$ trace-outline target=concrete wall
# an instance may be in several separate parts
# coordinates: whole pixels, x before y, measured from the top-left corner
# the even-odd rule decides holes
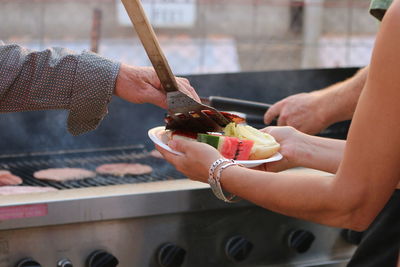
[[[92,19],[93,8],[100,8],[103,14],[102,25],[102,37],[118,37],[132,35],[131,27],[121,26],[118,22],[116,8],[116,2],[112,0],[69,0],[52,0],[0,0],[0,37],[7,39],[11,37],[20,38],[40,38],[44,36],[48,38],[85,38],[89,36]],[[203,1],[199,0],[197,10],[197,21],[193,28],[189,29],[169,30],[164,29],[160,31],[167,32],[186,33],[195,35],[210,34],[222,34],[245,38],[256,35],[267,37],[278,37],[288,30],[289,24],[289,0],[279,0],[279,5],[269,5],[262,3],[255,4],[251,1]]]
[[[90,30],[92,23],[93,9],[100,8],[103,12],[102,27],[105,35],[112,35],[116,27],[115,5],[114,1],[93,1],[89,0],[85,1],[38,1],[20,0],[4,1],[0,1],[0,34],[2,38],[8,38],[12,37],[19,38],[60,38],[87,38],[90,34]]]
[[[201,38],[213,35],[229,36],[235,40],[240,64],[242,70],[260,70],[297,68],[309,66],[317,66],[318,56],[319,36],[338,36],[342,38],[357,36],[373,35],[376,31],[379,24],[372,16],[368,14],[369,1],[365,0],[222,0],[197,0],[196,21],[192,28],[180,29],[156,29],[157,34],[166,34],[170,36],[183,34]],[[124,38],[136,36],[132,26],[124,26],[119,23],[117,13],[117,0],[0,0],[0,39],[16,41],[23,40],[76,40],[89,39],[94,8],[102,9],[101,38]],[[301,5],[304,3],[316,3],[322,5],[321,20],[307,24],[310,28],[304,29],[306,21],[301,13],[307,8]],[[315,38],[305,40],[304,37],[319,23],[318,34]],[[293,21],[293,6],[298,12],[297,20]],[[304,26],[295,30],[290,26],[298,23]],[[314,50],[308,53],[308,47]]]
[[[323,34],[350,34],[363,35],[374,34],[379,26],[379,22],[371,15],[369,13],[369,1],[365,0],[325,0],[324,3],[323,28]]]
[[[120,25],[117,18],[116,1],[112,0],[0,0],[0,36],[7,39],[11,37],[42,38],[87,38],[90,34],[90,29],[92,22],[93,11],[96,7],[102,10],[102,36],[107,37],[118,37],[132,35],[132,31],[130,27]],[[234,36],[238,38],[280,38],[288,34],[290,24],[290,0],[267,0],[263,1],[247,0],[197,0],[197,21],[193,28],[187,29],[169,30],[178,33],[186,33],[195,35],[210,34],[222,34]],[[370,34],[376,31],[377,23],[368,13],[368,0],[325,0],[323,1],[325,11],[323,16],[322,29],[323,34],[345,34],[349,32],[356,34]],[[165,29],[160,31],[169,32]]]

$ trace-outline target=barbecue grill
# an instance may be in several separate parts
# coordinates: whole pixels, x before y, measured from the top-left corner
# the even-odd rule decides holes
[[[4,114],[0,114],[0,169],[6,169],[23,178],[23,185],[53,187],[59,190],[54,192],[4,196],[0,198],[0,267],[46,266],[103,267],[181,266],[185,267],[212,266],[344,266],[356,247],[341,236],[341,229],[322,226],[277,214],[255,206],[245,201],[233,204],[226,204],[216,199],[210,191],[208,185],[188,180],[168,163],[149,154],[154,147],[147,135],[147,130],[163,124],[164,111],[151,105],[134,105],[115,98],[109,107],[109,114],[97,130],[79,137],[73,137],[65,131],[65,111],[44,111]],[[304,70],[198,75],[187,77],[202,96],[216,95],[269,103],[273,103],[288,95],[304,91],[318,89],[351,76],[357,69],[344,69]],[[144,175],[117,177],[109,175],[99,175],[92,178],[63,182],[39,181],[32,176],[35,171],[55,167],[77,167],[93,170],[100,164],[122,162],[148,164],[154,169],[152,173]],[[343,139],[347,135],[348,122],[332,126],[320,135]],[[318,171],[305,169],[296,169],[288,171],[313,173]]]
[[[54,153],[38,153],[27,156],[8,157],[0,158],[0,169],[5,169],[9,170],[14,174],[23,177],[23,185],[34,186],[49,186],[60,190],[64,189],[81,188],[99,186],[136,183],[151,182],[172,179],[181,179],[185,178],[163,159],[155,158],[142,145],[96,149],[90,149],[70,151],[61,151]],[[35,171],[52,168],[75,167],[94,170],[98,166],[108,163],[122,163],[143,163],[152,167],[154,171],[150,174],[134,175],[129,175],[118,177],[112,175],[98,174],[96,177],[77,180],[71,180],[62,182],[48,181],[36,179],[32,176]]]

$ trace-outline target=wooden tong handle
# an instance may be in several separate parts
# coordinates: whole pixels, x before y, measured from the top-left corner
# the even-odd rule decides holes
[[[166,58],[163,53],[159,44],[158,40],[152,27],[145,13],[140,0],[121,0],[132,22],[141,41],[152,64],[158,76],[165,91],[170,92],[178,91],[178,86],[175,77],[172,72]]]

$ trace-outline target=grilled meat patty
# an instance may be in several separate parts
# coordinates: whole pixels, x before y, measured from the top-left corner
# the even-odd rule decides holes
[[[105,164],[101,165],[96,168],[96,172],[100,174],[120,176],[129,175],[139,175],[151,173],[153,171],[152,167],[151,167],[147,165],[136,163],[113,163],[111,164]]]
[[[17,176],[12,174],[10,171],[6,170],[0,170],[0,186],[13,185],[17,185],[22,183],[23,182],[21,178]]]
[[[51,168],[49,169],[48,169],[37,171],[33,174],[34,177],[41,180],[47,180],[61,182],[71,180],[77,180],[87,178],[95,177],[96,173],[92,171],[80,168]]]

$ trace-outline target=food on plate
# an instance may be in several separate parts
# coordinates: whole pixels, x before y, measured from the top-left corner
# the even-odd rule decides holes
[[[149,154],[153,157],[161,159],[165,159],[164,158],[160,152],[157,150],[155,149],[151,151],[150,152]]]
[[[229,123],[224,129],[224,133],[200,133],[177,131],[167,131],[167,135],[168,139],[181,139],[196,140],[200,142],[206,143],[216,148],[225,158],[239,160],[257,160],[269,158],[279,150],[280,146],[272,136],[247,125],[233,123]]]
[[[130,175],[139,175],[151,173],[153,171],[152,167],[151,167],[147,165],[136,163],[113,163],[109,164],[105,164],[101,165],[96,168],[96,172],[100,174],[111,175],[119,176]]]
[[[32,175],[36,178],[42,180],[47,180],[61,182],[71,180],[77,180],[87,178],[95,177],[96,173],[92,171],[80,168],[48,168],[50,169],[39,170],[41,171],[37,171]]]
[[[249,159],[253,160],[258,159],[264,159],[269,157],[273,155],[280,150],[280,144],[276,141],[274,137],[264,132],[258,130],[251,126],[231,123],[225,127],[224,131],[224,135],[232,137],[236,137],[242,140],[250,140],[254,141],[254,146],[252,147]]]
[[[204,121],[205,117],[203,116],[206,115],[210,120],[210,121],[214,120],[216,122],[220,121],[220,116],[217,115],[215,111],[206,109],[201,111],[204,115],[201,115],[197,112],[189,112],[190,116],[180,113],[176,113],[175,116],[179,118],[178,120],[174,119],[170,114],[167,114],[164,120],[166,123],[166,129],[171,130],[192,131],[205,133],[206,129],[210,129],[219,130],[222,128],[221,125],[214,124],[214,125]],[[244,118],[232,113],[220,111],[219,113],[229,122],[238,123],[244,123],[245,119]],[[194,120],[188,119],[193,118]]]
[[[245,122],[245,118],[242,117],[232,113],[221,111],[219,112],[232,123],[240,124]],[[211,115],[214,113],[208,110],[204,110],[203,113],[213,116]]]
[[[23,182],[21,178],[17,176],[12,174],[10,171],[6,170],[0,170],[0,186],[13,185],[17,185],[22,183]]]
[[[50,187],[44,187],[26,186],[1,186],[0,189],[0,195],[5,195],[22,194],[33,193],[44,192],[48,192],[57,191],[57,189]]]

